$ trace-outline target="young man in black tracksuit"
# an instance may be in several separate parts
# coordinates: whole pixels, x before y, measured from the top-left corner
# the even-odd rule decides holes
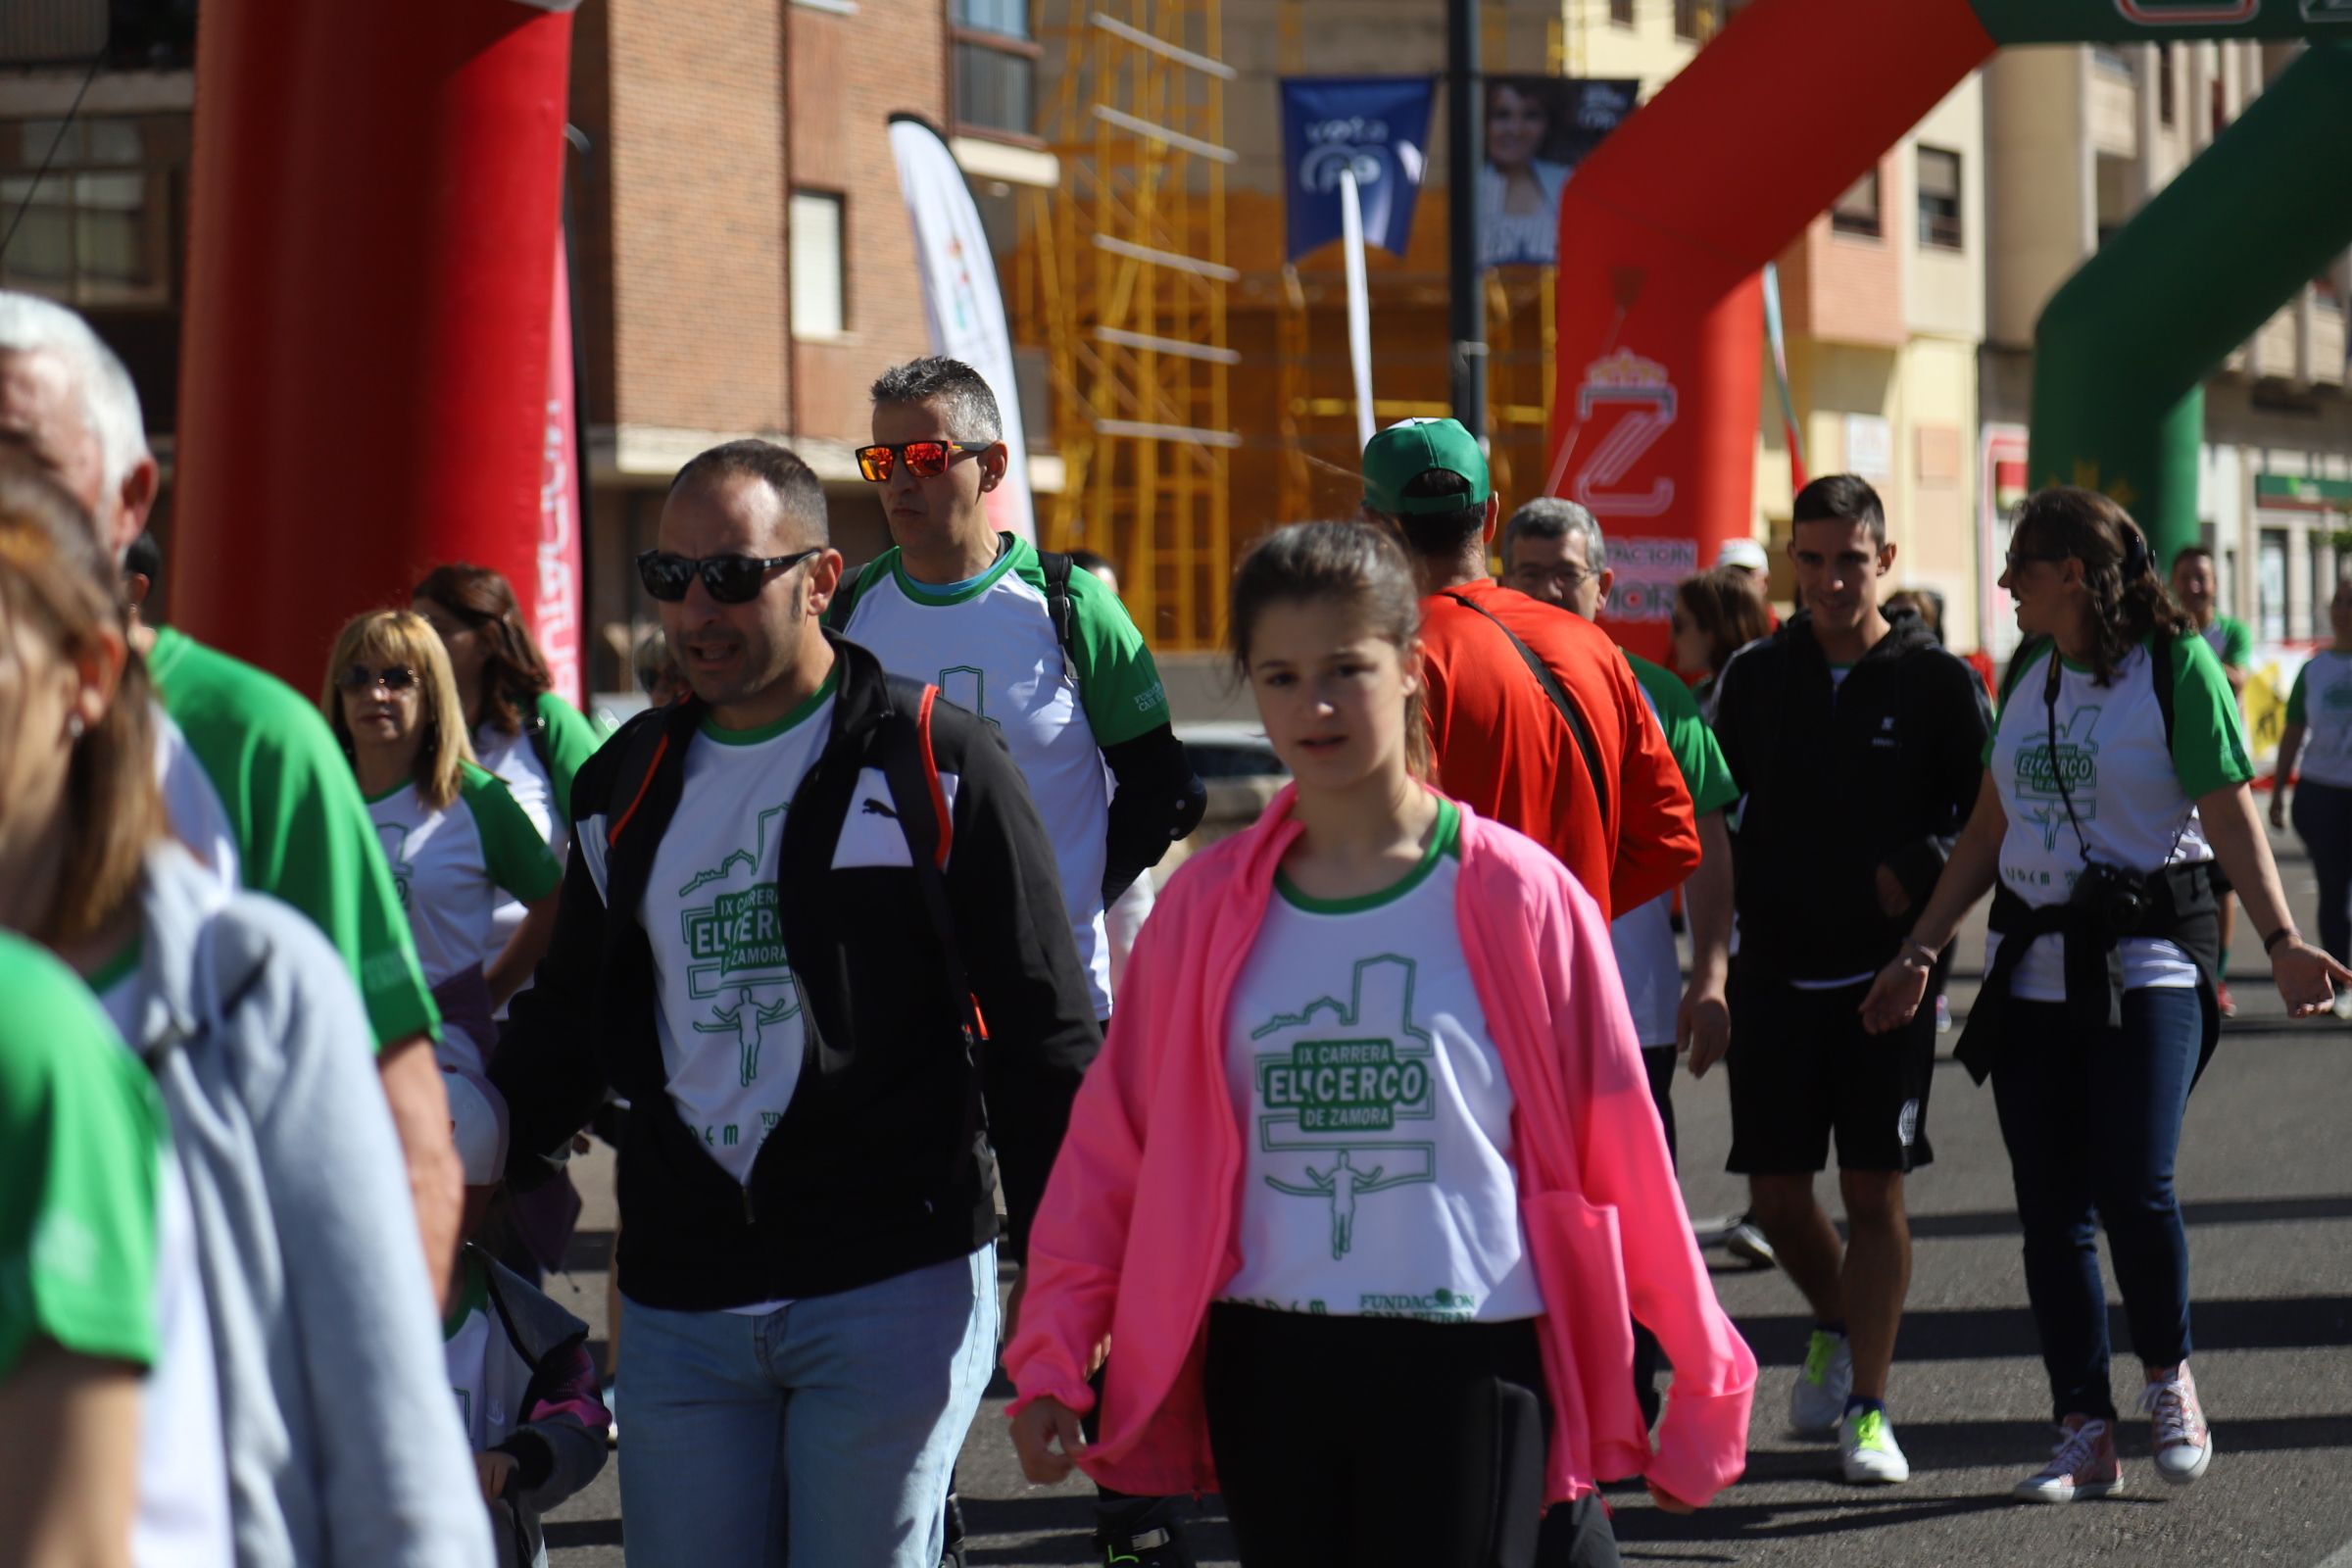
[[[613,1089],[633,1105],[619,1154],[621,1333],[631,1410],[621,1494],[632,1561],[674,1568],[723,1561],[936,1568],[949,1471],[994,1364],[998,1323],[994,1184],[1001,1170],[1016,1252],[1046,1182],[1078,1082],[1101,1040],[1058,888],[1054,850],[1005,749],[984,723],[823,630],[820,617],[842,574],[814,473],[784,448],[747,440],[703,453],[676,477],[640,571],[694,696],[636,718],[578,773],[571,806],[578,832],[551,952],[506,1029],[492,1078],[511,1105],[514,1175],[527,1181]]]
[[[1867,1036],[1857,1010],[1879,968],[1893,956],[1978,795],[1988,719],[1981,684],[1908,611],[1886,617],[1877,600],[1894,558],[1878,495],[1856,476],[1833,475],[1810,483],[1795,498],[1790,548],[1801,611],[1774,636],[1737,655],[1722,677],[1715,732],[1745,799],[1734,844],[1737,949],[1731,983],[1732,1170],[1749,1176],[1753,1214],[1816,1314],[1816,1330],[1790,1398],[1790,1424],[1799,1431],[1837,1432],[1848,1480],[1899,1483],[1909,1472],[1883,1403],[1910,1267],[1903,1175],[1933,1159],[1924,1122],[1936,1047],[1932,1009],[1899,1035]],[[1813,1191],[1835,1134],[1850,1243],[1843,1245]]]

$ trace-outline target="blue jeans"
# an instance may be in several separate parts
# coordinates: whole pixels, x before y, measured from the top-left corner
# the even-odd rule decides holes
[[[795,1301],[761,1316],[662,1310],[628,1301],[621,1325],[621,1362],[626,1368],[630,1431],[619,1460],[625,1544],[632,1568],[938,1568],[950,1470],[983,1396],[996,1357],[999,1311],[995,1246],[836,1295]]]
[[[2190,1351],[2188,1249],[2173,1178],[2181,1126],[2199,1054],[2203,1023],[2196,990],[2149,987],[2124,993],[2121,1027],[2083,1035],[2070,1026],[2062,1004],[2010,1002],[2005,1054],[1991,1074],[2000,1125],[2012,1161],[2028,1290],[2052,1392],[2054,1420],[2073,1414],[2114,1420],[2106,1298],[2096,1246],[2096,1227],[2104,1222],[2134,1351],[2146,1367],[2168,1367]]]
[[[2352,952],[2352,789],[2308,780],[2296,786],[2289,806],[2294,826],[2309,851],[2319,888],[2317,922],[2323,948],[2342,963]]]

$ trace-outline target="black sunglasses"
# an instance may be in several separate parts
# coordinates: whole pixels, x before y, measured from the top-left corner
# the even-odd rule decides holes
[[[684,600],[691,582],[698,573],[713,601],[724,604],[743,604],[757,598],[771,571],[786,570],[824,551],[819,545],[787,556],[760,558],[730,554],[696,559],[654,550],[640,552],[635,561],[645,591],[657,601],[675,603]]]
[[[380,684],[386,691],[395,693],[407,690],[416,685],[416,671],[406,664],[390,664],[379,670],[371,670],[365,664],[354,663],[344,670],[337,682],[342,690],[355,694],[364,694]]]

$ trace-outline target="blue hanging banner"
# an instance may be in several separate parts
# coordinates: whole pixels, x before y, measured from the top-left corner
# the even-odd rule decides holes
[[[1341,171],[1354,170],[1366,242],[1401,257],[1408,241],[1415,199],[1424,173],[1435,82],[1431,77],[1293,77],[1280,79],[1287,177],[1287,259],[1293,262],[1342,235]]]

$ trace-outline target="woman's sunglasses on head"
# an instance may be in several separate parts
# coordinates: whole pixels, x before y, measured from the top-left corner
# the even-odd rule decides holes
[[[343,691],[362,695],[380,685],[387,692],[398,693],[416,686],[416,673],[412,667],[404,664],[390,664],[374,671],[365,664],[353,663],[342,672],[338,684]]]
[[[957,456],[986,451],[988,446],[935,440],[923,440],[891,445],[868,445],[855,450],[861,474],[869,482],[880,483],[889,479],[897,463],[903,460],[909,473],[918,478],[936,477],[945,472]]]
[[[824,551],[821,545],[785,556],[766,558],[733,555],[691,558],[655,550],[641,552],[635,560],[645,592],[658,601],[673,603],[683,600],[693,579],[699,575],[712,600],[724,604],[744,604],[757,597],[771,573],[788,569]]]

